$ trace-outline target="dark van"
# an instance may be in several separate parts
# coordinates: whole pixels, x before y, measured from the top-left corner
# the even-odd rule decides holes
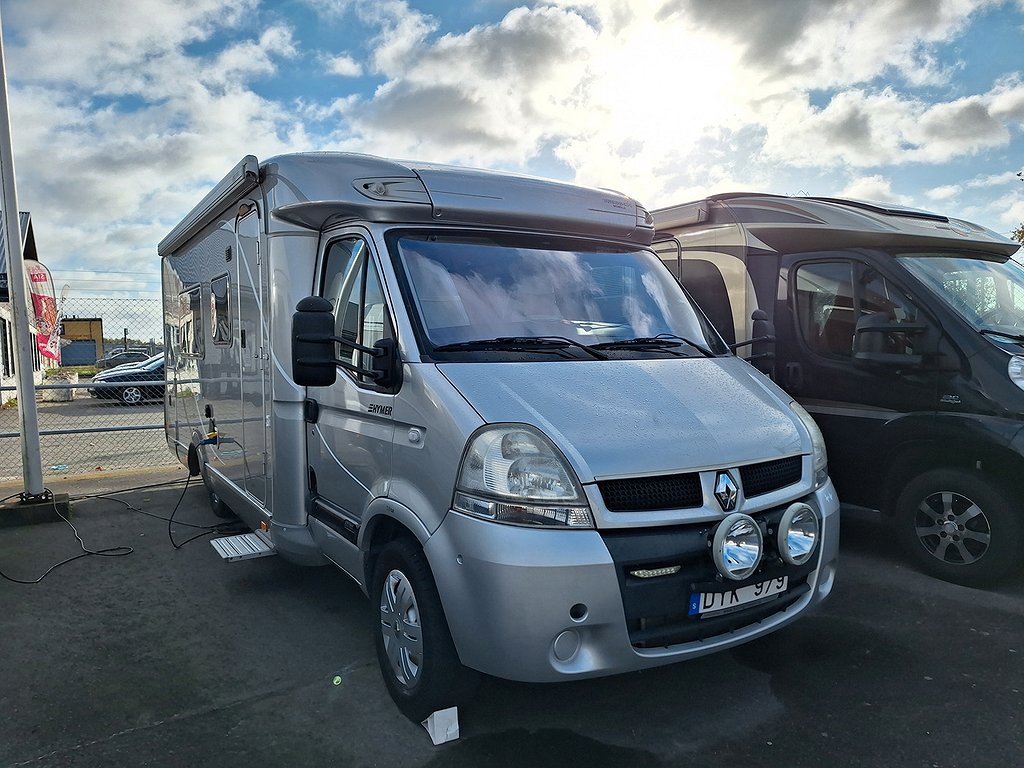
[[[1013,258],[1020,245],[976,224],[922,211],[851,200],[741,193],[721,195],[653,212],[657,234],[654,249],[726,338],[798,400],[816,419],[825,437],[832,478],[844,505],[880,510],[893,517],[899,540],[915,563],[938,578],[967,585],[991,584],[1020,568],[1024,553],[1024,270]]]

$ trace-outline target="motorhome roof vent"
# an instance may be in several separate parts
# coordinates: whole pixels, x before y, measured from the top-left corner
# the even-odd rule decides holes
[[[391,178],[355,179],[353,185],[357,191],[368,198],[393,202],[430,204],[430,198],[424,183],[418,178]]]

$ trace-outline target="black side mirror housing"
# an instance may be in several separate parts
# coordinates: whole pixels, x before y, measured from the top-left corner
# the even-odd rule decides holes
[[[758,370],[773,378],[775,361],[775,327],[764,310],[756,309],[751,313],[752,327],[752,338],[748,340],[729,345],[730,350],[734,351],[738,348],[750,345],[752,354],[746,359]]]
[[[357,374],[367,377],[379,387],[393,391],[399,388],[402,378],[402,367],[397,342],[391,338],[380,339],[371,348],[334,335],[335,330],[333,308],[330,302],[322,297],[311,296],[301,300],[297,305],[292,321],[292,368],[294,381],[301,386],[331,386],[336,380],[338,366]],[[357,366],[335,357],[335,343],[358,351],[370,359],[370,368]]]
[[[322,297],[310,296],[299,301],[292,319],[292,372],[295,382],[302,386],[329,386],[335,382],[337,373],[334,357],[334,344],[331,338],[334,331],[334,318],[332,304]]]
[[[906,348],[913,348],[911,338],[925,333],[929,328],[928,324],[917,322],[896,322],[880,311],[862,316],[857,320],[854,339],[853,359],[856,364],[897,368],[920,367],[923,363],[924,356],[919,353],[907,353]]]

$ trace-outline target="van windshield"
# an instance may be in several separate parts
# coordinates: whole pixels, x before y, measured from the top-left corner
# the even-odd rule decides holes
[[[1016,336],[1024,333],[1024,267],[1009,257],[994,254],[988,257],[976,254],[936,253],[912,253],[898,255],[899,262],[934,292],[969,323],[981,331],[1002,332]]]
[[[556,242],[519,238],[507,241],[489,237],[404,234],[394,240],[409,285],[421,328],[430,348],[439,351],[474,349],[527,348],[538,354],[545,352],[539,344],[528,345],[527,340],[547,340],[549,349],[612,348],[633,355],[649,356],[652,349],[671,349],[673,355],[723,354],[727,351],[721,339],[653,253],[642,249],[622,250],[584,246],[577,242]],[[579,356],[591,359],[607,357],[596,351]]]

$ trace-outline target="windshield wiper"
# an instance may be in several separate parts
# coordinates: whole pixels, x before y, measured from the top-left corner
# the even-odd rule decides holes
[[[582,350],[596,359],[607,360],[608,356],[598,351],[593,347],[568,338],[557,336],[538,336],[534,337],[498,337],[491,339],[482,339],[451,343],[433,348],[437,352],[485,350],[518,350],[542,352],[559,352],[571,347]]]
[[[641,347],[662,349],[680,346],[684,343],[694,348],[706,357],[716,357],[715,353],[703,345],[684,337],[671,334],[659,334],[653,337],[644,337],[599,343],[592,346],[593,349],[623,349]]]
[[[992,335],[1006,338],[1015,341],[1024,343],[1024,335],[1020,334],[1001,331],[994,329],[985,328],[979,329],[979,333],[986,335]]]

